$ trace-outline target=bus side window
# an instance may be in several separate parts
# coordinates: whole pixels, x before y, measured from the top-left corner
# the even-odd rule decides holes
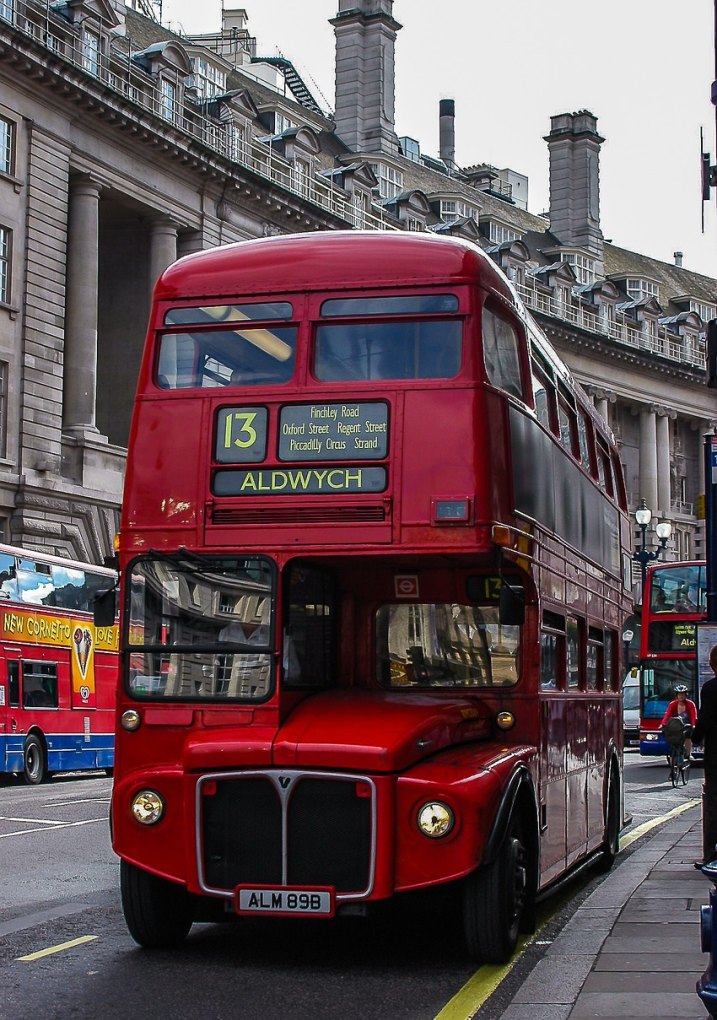
[[[577,443],[577,425],[576,414],[573,408],[562,397],[558,397],[558,410],[559,430],[560,440],[564,448],[570,452],[574,456],[579,457]]]
[[[564,690],[566,654],[565,637],[565,623],[563,618],[557,614],[547,611],[543,615],[543,629],[541,633],[540,672],[541,689],[546,690]]]
[[[489,308],[484,308],[482,318],[482,332],[484,360],[488,382],[521,399],[523,395],[520,367],[519,338],[517,330],[510,322],[494,313]]]
[[[23,662],[23,707],[58,708],[57,663],[31,662]]]
[[[533,363],[532,370],[533,391],[536,415],[541,424],[549,431],[556,432],[556,399],[555,388],[552,382],[538,366]]]
[[[604,673],[604,691],[619,690],[618,679],[618,672],[615,666],[615,653],[618,646],[615,632],[606,628],[604,632],[604,655],[603,659]]]
[[[567,687],[573,689],[581,687],[581,629],[579,621],[572,617],[568,617],[566,629],[567,640],[566,644],[567,656]]]
[[[593,475],[592,432],[591,426],[586,414],[579,408],[577,417],[578,437],[581,463],[589,474]]]
[[[9,691],[9,706],[17,708],[20,706],[19,681],[19,662],[15,660],[7,662],[8,681]]]

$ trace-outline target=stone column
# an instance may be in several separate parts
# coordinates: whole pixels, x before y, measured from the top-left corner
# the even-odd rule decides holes
[[[97,335],[98,311],[98,250],[100,185],[86,174],[71,179],[69,197],[64,358],[63,430],[77,433],[99,435],[96,425]]]
[[[149,296],[151,297],[155,285],[162,272],[177,259],[177,249],[178,227],[176,223],[167,217],[161,217],[152,221],[150,231],[149,272]]]
[[[640,490],[637,497],[644,499],[648,507],[656,514],[658,504],[657,473],[656,414],[654,405],[643,405],[640,409],[639,464],[639,482]]]
[[[656,427],[657,486],[657,502],[654,507],[653,513],[669,517],[671,505],[671,478],[670,421],[675,412],[670,413],[666,408],[657,408]]]

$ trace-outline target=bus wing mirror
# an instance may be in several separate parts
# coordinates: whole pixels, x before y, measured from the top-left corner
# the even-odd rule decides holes
[[[511,585],[503,581],[500,592],[499,617],[501,624],[518,626],[523,624],[525,619],[525,600],[523,588],[518,586]]]
[[[93,607],[94,623],[96,627],[109,627],[114,625],[116,613],[116,589],[112,588],[95,596],[93,603]]]

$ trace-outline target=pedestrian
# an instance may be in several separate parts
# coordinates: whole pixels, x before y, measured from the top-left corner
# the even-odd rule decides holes
[[[704,780],[702,798],[702,834],[703,840],[702,859],[695,862],[695,867],[699,868],[717,858],[717,670],[717,644],[711,648],[709,655],[709,664],[713,674],[702,687],[700,695],[700,706],[696,724],[693,733],[694,743],[704,747]]]

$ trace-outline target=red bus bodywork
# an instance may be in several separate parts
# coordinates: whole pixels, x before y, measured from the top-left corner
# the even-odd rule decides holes
[[[611,864],[621,823],[621,725],[618,634],[629,605],[622,579],[629,533],[620,468],[609,432],[527,315],[502,272],[474,245],[436,236],[337,232],[245,242],[190,256],[167,269],[157,284],[131,431],[120,544],[124,623],[112,816],[115,849],[123,861],[123,903],[131,933],[143,945],[168,944],[184,936],[195,916],[258,913],[324,915],[366,908],[397,893],[461,881],[467,948],[479,959],[505,959],[521,928],[529,927],[536,895],[595,853]],[[173,623],[164,615],[152,641],[140,635],[151,599],[192,582],[192,565],[237,555],[272,592],[266,687],[231,703],[216,694],[202,699],[198,658],[192,687],[186,663],[161,636]],[[261,321],[260,306],[287,316],[296,336],[292,372],[283,382],[234,386],[222,361],[225,336],[203,355],[204,377],[188,386],[165,377],[163,336],[173,336],[171,369],[178,380],[190,346],[213,338],[177,325],[200,309],[213,318],[224,314],[242,339],[244,315]],[[317,369],[318,330],[331,314],[339,324],[330,336],[336,352],[367,318],[388,333],[409,335],[423,305],[450,308],[436,334],[460,335],[460,369],[447,377],[438,366],[377,379],[362,361],[364,378],[349,378],[351,367]],[[306,664],[317,619],[331,615],[332,655],[325,682],[308,691],[291,682],[285,633],[299,611]],[[488,315],[495,333],[516,338],[513,393],[486,377],[481,337]],[[249,342],[271,350],[295,341],[267,319]],[[344,461],[336,447],[352,436],[353,419],[360,419],[362,441]],[[530,375],[549,375],[542,423]],[[307,576],[336,594],[299,599]],[[259,449],[254,461],[233,461],[234,442]],[[241,834],[238,817],[257,819],[257,833]],[[254,856],[272,858],[276,851],[275,881]]]
[[[113,589],[118,579],[113,571],[9,546],[0,546],[0,773],[20,773],[28,784],[38,784],[54,772],[113,768],[116,682],[118,657],[118,626],[113,622],[96,628],[91,610],[95,593]]]
[[[697,670],[697,625],[706,619],[706,566],[704,561],[681,561],[653,564],[647,568],[642,610],[640,641],[640,754],[648,756],[670,755],[670,748],[661,731],[661,721],[670,702],[674,697],[674,685],[683,683],[688,689],[688,698],[699,704],[699,690]],[[693,748],[693,757],[700,758],[702,753],[700,748]]]

